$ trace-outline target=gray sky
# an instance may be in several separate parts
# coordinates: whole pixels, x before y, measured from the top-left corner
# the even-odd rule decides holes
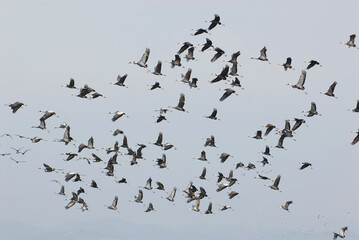
[[[186,1],[170,3],[166,1],[50,1],[0,1],[0,26],[3,32],[0,41],[1,86],[0,91],[1,133],[18,134],[31,137],[38,136],[49,141],[35,144],[25,139],[0,137],[0,153],[12,152],[12,157],[27,163],[17,164],[7,157],[0,157],[0,191],[2,195],[0,236],[5,239],[25,239],[45,239],[55,235],[62,239],[141,239],[150,236],[162,239],[173,233],[176,240],[187,236],[200,237],[203,230],[208,239],[237,235],[253,239],[289,238],[294,239],[328,239],[343,226],[348,226],[347,239],[354,239],[359,237],[358,176],[357,146],[350,144],[356,134],[349,132],[357,129],[358,115],[347,110],[355,107],[359,86],[356,62],[359,56],[359,50],[338,44],[347,40],[352,33],[358,34],[357,1],[243,1]],[[120,185],[102,172],[105,166],[101,163],[88,164],[83,159],[64,162],[61,153],[78,151],[76,147],[52,141],[63,137],[64,130],[54,128],[63,122],[69,123],[75,144],[85,143],[93,135],[96,148],[112,147],[115,141],[122,142],[122,136],[113,137],[109,131],[119,128],[124,131],[132,148],[136,149],[137,142],[147,144],[148,148],[142,151],[146,160],[138,160],[138,166],[129,166],[130,156],[119,156],[120,166],[115,166],[115,176],[128,178],[129,185]],[[164,184],[168,192],[175,186],[183,191],[191,179],[197,187],[204,186],[210,198],[201,200],[200,210],[205,211],[209,202],[213,202],[215,215],[210,216],[189,210],[194,202],[187,204],[182,192],[178,190],[174,206],[164,198],[167,193],[144,191],[144,203],[153,202],[156,211],[146,214],[144,205],[130,202],[149,177]],[[285,138],[284,145],[287,150],[272,148],[271,166],[262,167],[260,163],[265,146],[276,146],[279,136],[272,133],[264,140],[248,139],[270,122],[282,130],[285,119],[305,118],[309,127],[303,126],[296,131],[295,140]],[[264,186],[265,181],[254,179],[256,172],[243,169],[234,170],[234,176],[240,182],[231,189],[239,192],[239,198],[228,199],[228,190],[216,193],[216,172],[228,173],[238,161],[255,163],[258,169],[273,179],[281,173],[280,193]],[[224,92],[217,89],[229,87],[223,82],[212,84],[208,83],[225,65],[231,54],[239,50],[242,54],[238,57],[240,80],[244,89],[235,88],[239,96],[234,95],[222,102],[218,101]],[[228,55],[210,63],[214,51],[199,52],[200,47],[196,48],[194,56],[198,61],[187,62],[182,58],[183,67],[171,69],[169,63],[181,46],[178,42],[189,41],[195,45],[204,43],[207,36]],[[89,211],[81,212],[79,203],[69,210],[64,209],[68,201],[56,194],[61,187],[50,180],[58,180],[64,185],[68,197],[81,186],[88,192],[82,196],[89,205]],[[90,100],[75,97],[78,91],[60,87],[68,82],[73,77],[77,88],[87,84],[107,97]],[[163,150],[147,142],[155,142],[160,131],[164,134],[164,142],[171,142],[178,149],[166,151],[169,169],[154,167],[154,160],[161,157]],[[185,113],[174,110],[166,115],[169,122],[155,123],[155,109],[177,105],[180,92],[186,95]],[[167,76],[161,77],[147,73],[146,69],[127,63],[139,60],[147,47],[151,49],[148,65],[151,72],[159,60],[163,61],[162,72]],[[65,172],[76,171],[82,175],[83,183],[65,182],[63,173],[47,173],[38,169],[44,162]],[[308,70],[305,86],[308,95],[285,84],[297,84],[301,71],[311,59],[319,61],[323,66]],[[207,35],[191,36],[192,28],[205,28],[210,25],[203,21],[212,19],[218,13],[224,26],[217,26]],[[38,110],[53,110],[60,116],[46,120],[49,133],[36,128],[42,115]],[[198,78],[199,91],[177,81],[191,67],[193,76]],[[316,102],[318,111],[322,115],[307,119],[301,111],[309,110],[311,101]],[[259,52],[266,45],[270,64],[249,59],[259,56]],[[20,101],[28,105],[14,114],[4,104]],[[111,203],[115,195],[119,196],[119,214],[102,206]],[[79,156],[90,157],[92,151],[107,161],[112,154],[86,149]],[[205,148],[203,138],[215,135],[218,148]],[[110,85],[116,81],[116,76],[127,74],[126,88]],[[334,81],[339,82],[334,92],[338,99],[322,95]],[[130,116],[112,122],[110,111],[124,111]],[[280,66],[290,55],[295,70],[284,71]],[[211,113],[215,106],[218,110],[219,122],[203,118]],[[206,150],[210,165],[196,160],[202,150]],[[222,164],[217,154],[227,152],[234,156]],[[207,182],[194,178],[207,166]],[[279,207],[289,200],[293,201],[290,214]],[[15,153],[10,147],[19,148],[32,149],[23,156]],[[298,170],[302,161],[312,162],[313,169]],[[165,90],[147,90],[155,81],[159,81]],[[218,204],[233,206],[233,211],[220,212]],[[95,179],[101,190],[85,186]]]

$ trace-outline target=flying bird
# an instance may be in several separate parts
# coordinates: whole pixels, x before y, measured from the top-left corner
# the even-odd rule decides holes
[[[211,22],[210,27],[209,25],[208,30],[212,30],[215,26],[219,25],[223,25],[224,26],[220,21],[220,16],[216,14],[213,16],[215,16],[213,20],[209,21],[205,21],[207,22]]]
[[[179,55],[189,48],[190,47],[194,46],[193,45],[192,43],[188,42],[182,42],[184,43],[180,43],[178,44],[183,44],[182,46],[177,53]]]
[[[334,94],[334,90],[337,84],[337,83],[335,80],[330,86],[327,92],[325,93],[320,92],[322,93],[320,94],[324,94],[328,96],[337,98]]]
[[[316,65],[321,66],[319,67],[323,66],[318,62],[314,60],[312,60],[308,62],[309,64],[306,69],[308,70]]]
[[[225,52],[221,49],[217,47],[213,50],[216,51],[216,54],[212,57],[211,62],[214,62],[224,54]]]
[[[15,113],[23,106],[28,106],[23,103],[18,101],[16,102],[11,104],[7,104],[4,106],[9,106],[12,110],[13,113]]]
[[[232,94],[236,92],[232,89],[228,88],[227,88],[223,90],[225,90],[225,92],[219,100],[219,101],[223,101],[227,98]],[[238,95],[237,93],[236,95]]]
[[[148,48],[147,47],[143,55],[140,60],[141,61],[135,62],[133,61],[128,63],[132,64],[136,64],[141,67],[146,68],[147,68],[147,64],[146,64],[148,60],[150,52],[150,49]]]
[[[310,166],[311,168],[312,166],[312,164],[308,162],[304,162],[300,163],[303,165],[300,167],[300,170],[302,170]]]
[[[284,70],[287,71],[287,69],[293,69],[294,70],[294,68],[292,68],[291,62],[292,64],[292,60],[289,56],[286,60],[286,62],[280,65],[279,63],[279,65],[284,67]]]
[[[260,57],[256,58],[252,57],[251,59],[253,59],[262,61],[266,61],[269,63],[271,62],[268,62],[268,59],[266,53],[267,52],[267,48],[265,47],[263,47],[260,52]]]
[[[207,38],[206,37],[206,42],[207,43],[203,44],[203,46],[201,50],[203,52],[209,48],[211,47],[214,48],[211,40]]]
[[[196,32],[193,34],[190,35],[196,36],[199,35],[203,33],[207,33],[209,32],[205,29],[201,28],[197,29],[191,29]]]
[[[356,36],[357,35],[353,34],[349,36],[349,41],[347,42],[341,42],[339,43],[344,44],[348,46],[349,47],[356,47],[355,40]]]
[[[341,239],[345,238],[345,231],[349,228],[347,227],[343,227],[341,228],[339,233],[333,232],[334,236],[333,235],[333,239],[336,239],[338,237],[343,238]]]
[[[289,208],[288,210],[289,205],[293,203],[293,201],[288,201],[283,205],[281,205],[281,208],[289,212]]]

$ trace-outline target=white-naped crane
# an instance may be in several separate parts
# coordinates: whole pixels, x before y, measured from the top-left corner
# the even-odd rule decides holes
[[[212,57],[211,62],[214,62],[224,54],[225,54],[225,51],[224,51],[218,47],[217,47],[213,50],[216,51],[216,54]]]
[[[311,60],[305,63],[309,63],[306,69],[308,70],[315,66],[316,65],[320,66],[321,68],[322,66],[318,61],[314,60]]]
[[[150,50],[151,49],[147,48],[146,49],[140,60],[137,62],[133,61],[128,63],[132,64],[136,64],[141,67],[146,68],[147,68],[147,64],[146,64],[148,60],[150,54]]]
[[[161,73],[162,66],[162,62],[160,61],[158,61],[158,62],[154,69],[154,73],[153,71],[152,74],[160,76],[165,76],[165,75]]]
[[[223,101],[229,97],[229,96],[233,94],[237,95],[239,94],[235,93],[235,90],[228,88],[227,88],[223,90],[225,90],[225,91],[221,98],[220,97],[219,101]]]
[[[220,81],[222,80],[226,80],[228,76],[229,71],[229,67],[227,64],[222,70],[220,74],[217,74],[219,75],[213,74],[217,76],[215,77],[217,78],[214,78],[211,82],[211,83],[215,83]]]
[[[119,212],[117,208],[118,200],[118,196],[115,196],[115,197],[111,205],[109,206],[107,205],[103,205],[106,207],[111,210],[115,210],[115,211]]]
[[[217,110],[215,107],[212,112],[209,116],[205,116],[203,117],[208,118],[214,120],[221,120],[217,118]]]
[[[336,237],[339,237],[343,239],[344,237],[345,239],[345,231],[348,230],[348,229],[347,225],[346,227],[343,227],[341,228],[339,233],[333,232],[334,236],[333,235],[333,240],[336,239],[338,238]]]
[[[289,205],[293,203],[293,201],[288,201],[283,205],[281,205],[281,208],[289,212]]]
[[[224,26],[225,25],[221,23],[220,20],[220,16],[216,14],[214,15],[214,19],[210,21],[206,21],[206,22],[210,22],[211,23],[209,27],[208,26],[208,30],[211,30],[218,25],[220,25]]]
[[[189,60],[196,60],[194,57],[194,47],[190,47],[188,50],[188,52],[185,57],[188,63]]]
[[[269,186],[268,185],[264,185],[274,190],[276,190],[280,191],[279,189],[279,185],[281,177],[281,175],[277,175],[277,176],[273,184]]]
[[[207,30],[202,28],[198,28],[200,29],[193,29],[191,30],[196,32],[194,34],[190,34],[194,36],[195,36],[205,33],[209,34]]]
[[[317,112],[317,108],[315,102],[311,102],[311,109],[308,111],[303,111],[309,113],[305,116],[310,117],[311,117],[315,115],[321,116],[322,115]]]
[[[257,58],[252,57],[251,59],[252,59],[263,61],[267,61],[270,65],[270,62],[269,62],[266,54],[267,50],[268,49],[264,46],[261,50],[260,52],[260,56]]]
[[[177,53],[179,55],[181,54],[190,47],[194,46],[193,45],[192,43],[188,42],[181,42],[177,44],[182,44],[182,46]]]
[[[120,118],[120,117],[124,116],[128,117],[128,115],[124,112],[117,111],[115,112],[109,112],[109,114],[114,114],[113,118],[112,116],[112,121],[114,122]]]
[[[211,40],[207,38],[206,39],[206,43],[204,43],[202,49],[201,47],[201,52],[203,52],[211,47],[214,48]]]
[[[327,95],[328,96],[337,98],[334,94],[335,86],[336,88],[337,83],[335,80],[330,86],[326,93],[321,92],[321,94]]]
[[[289,69],[296,70],[292,67],[291,62],[292,64],[292,58],[290,57],[289,56],[286,60],[286,62],[282,64],[278,64],[279,66],[283,66],[285,71],[287,71],[287,69]]]
[[[12,110],[13,113],[15,113],[23,106],[27,106],[27,105],[21,102],[17,101],[17,102],[9,104],[5,104],[5,106],[9,106]]]
[[[301,167],[298,169],[302,170],[310,166],[312,169],[312,164],[308,162],[301,162]]]
[[[349,41],[345,42],[341,42],[339,43],[349,46],[347,47],[351,47],[357,48],[359,47],[356,47],[355,40],[356,36],[357,35],[353,34],[349,36]]]
[[[128,76],[128,74],[123,74],[125,75],[120,76],[122,75],[118,75],[117,78],[116,83],[113,84],[115,85],[125,87],[127,87],[124,83],[126,79]]]

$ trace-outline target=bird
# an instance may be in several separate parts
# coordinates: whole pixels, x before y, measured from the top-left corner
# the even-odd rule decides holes
[[[67,144],[70,143],[73,139],[70,135],[70,126],[67,126],[62,139],[59,141],[65,142],[65,145],[69,145]]]
[[[173,67],[177,66],[181,67],[182,66],[181,61],[181,59],[179,55],[175,55],[175,59],[171,61],[171,68],[175,68]]]
[[[285,137],[287,137],[283,134],[282,134],[279,139],[277,145],[274,147],[279,148],[285,149],[283,146],[283,142]]]
[[[188,50],[188,52],[186,56],[185,57],[188,63],[189,60],[195,60],[194,55],[193,57],[194,53],[194,47],[190,47]]]
[[[327,92],[325,93],[320,92],[322,93],[320,94],[324,94],[328,96],[337,98],[334,94],[334,90],[337,84],[337,83],[335,80],[330,86]]]
[[[228,158],[229,157],[231,156],[232,157],[230,154],[227,153],[223,153],[220,155],[220,159],[221,161],[219,162],[224,163]]]
[[[59,193],[57,194],[61,195],[65,195],[65,189],[64,185],[61,185],[61,188]]]
[[[139,190],[139,192],[137,196],[134,196],[135,200],[131,200],[131,202],[133,202],[142,203],[143,197],[143,191],[141,190]]]
[[[321,68],[322,65],[318,62],[314,60],[311,60],[308,62],[309,64],[306,69],[308,70],[316,65],[319,65]]]
[[[154,145],[162,147],[164,145],[162,144],[163,136],[162,131],[161,133],[160,131],[157,139],[155,143],[153,143]]]
[[[238,195],[239,193],[235,191],[232,191],[228,193],[229,199],[231,199]]]
[[[192,70],[193,69],[189,68],[186,73],[185,75],[181,74],[182,79],[181,81],[188,84],[190,83],[190,81]]]
[[[294,88],[296,88],[300,90],[304,90],[305,89],[304,86],[306,78],[306,73],[308,73],[304,70],[302,70],[301,75],[298,81],[295,85],[290,85]]]
[[[168,197],[166,199],[172,202],[174,202],[174,199],[177,189],[175,186],[172,191]]]
[[[206,180],[206,167],[204,167],[200,176],[199,175],[199,179]]]
[[[157,186],[156,189],[161,190],[165,190],[164,185],[160,182],[156,182]]]
[[[205,214],[212,214],[212,202],[210,202],[206,211]]]
[[[114,85],[126,87],[124,83],[128,75],[126,74],[122,75],[124,76],[119,75],[117,76],[117,80],[115,84]]]
[[[55,168],[53,168],[48,165],[44,163],[43,162],[44,170],[46,172],[57,172]],[[43,168],[39,168],[39,169],[43,169]]]
[[[158,62],[154,69],[154,73],[153,71],[152,74],[160,76],[166,76],[161,73],[162,63],[163,62],[159,61]]]
[[[294,70],[294,68],[292,68],[291,64],[292,62],[292,58],[290,57],[289,56],[286,60],[286,62],[279,66],[283,66],[285,71],[287,71],[287,69],[293,69]]]
[[[221,120],[217,118],[217,110],[218,109],[214,108],[211,114],[212,115],[206,116],[204,117],[207,118],[214,120]]]
[[[303,165],[300,167],[300,170],[302,170],[308,167],[308,166],[312,167],[312,164],[308,162],[304,162],[300,163]]]
[[[40,121],[44,121],[53,116],[56,115],[56,112],[49,110],[45,111],[38,111],[44,113],[44,114],[40,119]]]
[[[182,46],[177,53],[179,55],[189,48],[190,47],[194,46],[193,45],[192,43],[188,42],[182,42],[184,43],[180,43],[178,44],[183,44]]]
[[[344,227],[341,228],[339,233],[333,232],[333,235],[334,233],[333,239],[336,239],[338,237],[343,238],[341,239],[345,238],[345,231],[349,228],[347,227],[348,226]]]
[[[117,136],[119,134],[123,134],[125,133],[121,130],[119,129],[115,129],[117,130],[113,131],[113,136]],[[112,131],[111,130],[111,132],[112,132]]]
[[[202,150],[201,155],[199,158],[196,159],[203,161],[207,161],[206,154],[206,153],[207,152],[203,151]]]
[[[147,48],[146,49],[140,60],[140,61],[137,62],[133,61],[128,63],[132,64],[136,64],[141,67],[146,68],[147,68],[147,64],[146,64],[148,60],[150,54],[150,50],[151,49]]]
[[[264,136],[267,136],[275,127],[276,129],[276,126],[272,124],[268,124],[264,127],[266,127],[266,132],[265,130]]]
[[[166,154],[162,154],[162,158],[157,158],[156,163],[157,161],[157,165],[161,168],[165,168],[167,167],[166,163],[167,165],[166,158]]]
[[[182,92],[180,95],[179,101],[176,107],[174,107],[174,109],[185,112],[186,110],[183,108],[185,103],[185,96]]]
[[[257,134],[251,138],[258,139],[263,139],[262,136],[262,132],[263,131],[259,130],[255,133]]]
[[[152,203],[149,203],[149,205],[145,211],[146,212],[155,211],[155,210]]]
[[[190,88],[195,88],[199,89],[197,85],[198,79],[199,78],[192,78],[192,80],[189,84]]]
[[[302,124],[306,125],[306,123],[304,119],[302,119],[294,118],[295,123],[292,128],[292,131],[294,131],[298,129]]]
[[[321,116],[322,115],[318,113],[316,109],[316,105],[315,102],[311,102],[311,109],[309,110],[307,115],[305,116],[310,117],[311,117],[315,115],[317,115]]]
[[[281,177],[281,175],[277,175],[277,176],[273,184],[270,186],[269,187],[274,190],[279,190],[278,184],[279,185]]]
[[[75,182],[82,181],[80,177],[80,174],[79,174],[75,172],[68,172],[65,177],[65,181],[67,182],[71,180],[73,178],[74,178],[73,182]]]
[[[223,90],[225,90],[225,92],[219,100],[219,101],[223,101],[227,98],[232,94],[234,93],[234,94],[239,95],[234,92],[236,91],[235,90],[228,88],[227,88]]]
[[[226,62],[229,62],[233,64],[237,64],[237,59],[239,55],[240,57],[241,52],[240,54],[240,51],[238,51],[236,52],[231,55],[231,59],[228,61]]]
[[[70,80],[69,84],[66,84],[66,87],[72,89],[76,89],[75,84],[75,82],[73,78],[70,78]]]
[[[206,22],[211,22],[210,27],[209,25],[208,30],[212,30],[215,26],[219,25],[223,25],[220,21],[220,16],[216,14],[213,16],[215,16],[213,20],[209,21]]]
[[[356,131],[353,132],[357,133],[357,135],[353,140],[351,143],[353,145],[355,145],[359,140],[359,129],[358,131],[354,132]]]
[[[267,145],[264,152],[260,152],[263,154],[269,156],[271,156],[270,151],[269,145],[268,147]]]
[[[98,186],[95,180],[92,180],[90,186],[90,187],[95,188],[99,189],[98,188]]]
[[[344,44],[348,46],[349,47],[356,47],[355,40],[356,36],[357,35],[353,34],[349,36],[349,41],[347,42],[341,42],[339,43]]]
[[[146,182],[145,188],[144,186],[143,188],[147,190],[152,190],[153,189],[152,184],[152,178],[150,177]]]
[[[209,146],[214,147],[216,147],[215,142],[215,138],[212,134],[210,138],[206,138],[206,141],[204,145],[205,147]]]
[[[203,52],[209,48],[211,47],[214,48],[212,44],[212,41],[210,39],[206,38],[206,42],[207,43],[203,44],[202,50],[201,48],[201,52]]]
[[[168,122],[169,122],[164,115],[161,115],[157,117],[156,123],[159,123],[164,120]]]
[[[105,205],[103,206],[106,206],[108,209],[117,211],[118,197],[119,196],[115,196],[115,197],[111,205],[109,206]]]
[[[13,113],[15,113],[23,106],[28,106],[23,103],[18,101],[17,102],[9,104],[4,105],[7,106],[9,106],[12,110]]]
[[[120,117],[124,116],[128,117],[126,113],[118,111],[114,112],[109,112],[109,114],[114,114],[113,118],[112,116],[112,121],[114,122],[120,118]]]
[[[217,47],[213,50],[216,51],[216,54],[212,57],[211,62],[214,62],[224,54],[226,53],[221,49]]]
[[[263,47],[260,52],[260,57],[256,58],[252,57],[251,59],[259,60],[263,61],[267,61],[269,64],[270,62],[268,62],[268,60],[266,53],[267,49],[266,47]]]
[[[235,167],[236,169],[241,168],[243,168],[245,166],[242,162],[238,162],[240,163],[237,163]]]
[[[197,29],[191,29],[196,32],[193,34],[190,35],[196,36],[199,35],[203,33],[207,33],[209,32],[205,29],[201,28]]]
[[[232,67],[231,67],[229,75],[234,76],[239,76],[237,72],[238,72],[238,63],[232,63]],[[233,81],[232,82],[233,84]]]
[[[359,100],[357,100],[357,103],[355,108],[353,109],[347,109],[350,111],[355,112],[359,112]]]
[[[220,74],[216,75],[216,79],[215,77],[211,82],[211,83],[215,83],[220,81],[222,80],[226,80],[226,79],[228,75],[229,70],[229,66],[227,64],[222,70]]]
[[[79,155],[77,153],[73,153],[69,152],[68,153],[62,154],[60,155],[67,155],[67,158],[63,160],[68,161],[69,161],[73,159],[75,157]]]
[[[256,178],[264,180],[271,180],[271,179],[265,176],[261,175],[257,172],[258,177],[253,177]]]
[[[289,208],[288,210],[289,205],[293,203],[293,201],[288,201],[283,205],[281,205],[281,208],[289,212]]]

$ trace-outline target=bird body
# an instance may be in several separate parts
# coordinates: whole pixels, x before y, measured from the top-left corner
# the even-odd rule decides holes
[[[140,60],[141,61],[135,62],[134,61],[129,63],[134,64],[136,64],[141,67],[146,68],[147,68],[147,64],[146,64],[148,60],[150,52],[150,50],[151,49],[147,48],[146,49]]]

